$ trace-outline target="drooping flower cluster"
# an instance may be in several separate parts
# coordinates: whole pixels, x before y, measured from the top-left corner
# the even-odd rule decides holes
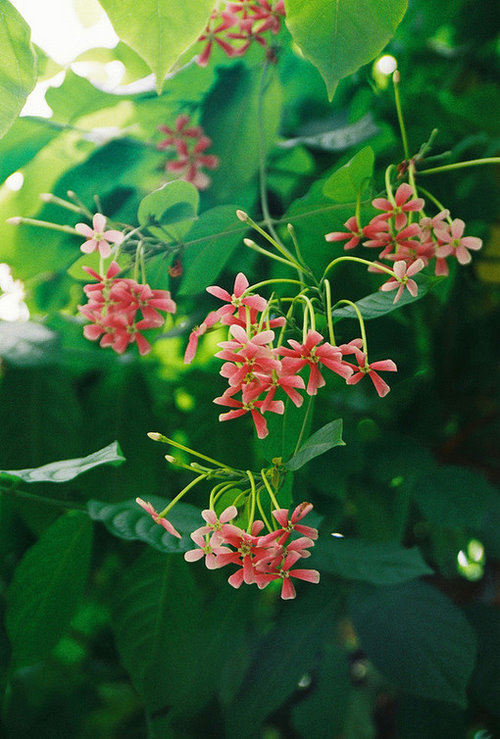
[[[351,217],[344,223],[347,232],[332,232],[325,235],[325,239],[330,242],[345,241],[344,249],[349,250],[361,245],[368,248],[380,249],[378,259],[394,263],[393,271],[397,274],[380,287],[384,291],[398,288],[393,302],[398,302],[405,286],[414,297],[417,293],[417,284],[411,278],[434,259],[435,274],[446,276],[449,272],[447,257],[455,257],[460,264],[468,264],[472,258],[469,250],[479,250],[482,245],[481,239],[474,237],[464,237],[465,223],[459,219],[451,220],[448,209],[443,209],[436,215],[431,218],[424,214],[425,200],[417,196],[414,188],[410,184],[402,183],[393,195],[391,191],[386,198],[375,198],[372,202],[373,207],[382,212],[371,219],[367,225],[362,226],[355,215]],[[376,261],[371,271],[377,271]],[[411,220],[418,213],[418,221]]]
[[[84,286],[84,291],[88,299],[87,303],[78,309],[91,323],[83,327],[85,337],[91,340],[99,339],[102,347],[108,346],[121,355],[131,343],[135,342],[141,355],[147,354],[151,349],[151,345],[141,332],[148,329],[158,328],[164,324],[164,318],[159,311],[174,313],[176,306],[168,290],[152,290],[148,284],[140,284],[133,279],[118,277],[121,270],[117,262],[112,261],[104,276],[87,267],[82,268],[98,281]]]
[[[317,570],[293,567],[300,559],[309,557],[311,548],[318,536],[317,530],[299,523],[312,509],[312,504],[304,502],[297,506],[290,515],[288,509],[276,509],[272,513],[280,527],[269,533],[260,535],[265,523],[259,520],[254,520],[249,533],[229,522],[239,514],[235,505],[225,509],[218,519],[213,509],[201,512],[206,524],[190,534],[197,547],[185,553],[185,558],[189,563],[205,557],[205,563],[208,569],[215,569],[234,563],[238,568],[227,580],[234,588],[238,588],[243,584],[256,584],[261,590],[274,580],[282,580],[281,598],[292,599],[297,595],[290,578],[296,578],[318,584],[320,576]],[[292,538],[295,531],[300,536]]]
[[[273,3],[268,0],[227,0],[223,9],[213,11],[205,30],[198,40],[205,45],[196,60],[198,65],[204,67],[208,64],[214,44],[218,45],[229,58],[242,56],[254,42],[265,48],[269,45],[265,35],[268,31],[275,35],[280,31],[282,19],[285,15],[285,9],[284,0],[279,0]]]
[[[211,139],[205,135],[201,126],[189,126],[190,119],[188,115],[184,114],[177,117],[174,128],[164,125],[157,126],[159,131],[168,135],[156,145],[159,150],[172,150],[176,157],[168,160],[165,166],[166,170],[176,179],[184,180],[192,183],[200,190],[206,190],[212,181],[202,168],[215,169],[219,166],[219,158],[215,155],[205,153],[212,143]]]
[[[322,334],[314,329],[309,329],[301,342],[292,339],[288,340],[289,346],[276,345],[274,328],[283,327],[286,323],[285,316],[270,317],[267,301],[260,295],[251,293],[248,280],[242,272],[236,276],[232,294],[218,286],[209,286],[206,291],[225,302],[221,308],[208,314],[202,324],[192,330],[185,356],[185,362],[189,363],[194,357],[199,337],[218,322],[229,326],[230,339],[220,343],[221,350],[215,356],[224,361],[220,374],[228,380],[228,387],[222,396],[215,398],[214,403],[232,408],[218,417],[220,421],[230,420],[250,413],[259,438],[265,438],[269,432],[264,414],[268,412],[284,414],[284,400],[274,398],[280,389],[299,408],[304,399],[299,391],[304,390],[309,395],[315,395],[326,382],[322,373],[325,369],[334,372],[348,382],[355,372],[361,373],[356,382],[365,374],[370,374],[379,395],[386,395],[389,386],[375,382],[373,369],[396,371],[396,365],[388,359],[370,366],[366,361],[366,356],[361,352],[362,340],[358,339],[341,346],[335,346],[325,340]],[[344,360],[344,355],[355,354],[361,367],[352,365]],[[300,373],[307,368],[308,372],[307,387]]]

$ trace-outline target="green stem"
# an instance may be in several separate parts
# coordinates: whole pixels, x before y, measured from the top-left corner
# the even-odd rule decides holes
[[[148,437],[155,441],[159,441],[173,446],[192,455],[196,456],[224,470],[236,472],[236,470],[221,462],[196,451],[159,433],[155,432],[148,432]]]
[[[305,432],[306,427],[312,407],[312,404],[314,396],[309,396],[308,406],[304,418],[299,436],[294,451],[293,455],[295,455],[299,449]]]
[[[252,473],[249,469],[245,471],[250,482],[251,488],[250,513],[247,528],[247,533],[251,533],[252,528],[255,516],[256,494],[256,490],[255,481]]]
[[[420,176],[423,175],[439,173],[440,172],[458,169],[489,164],[500,164],[500,157],[486,157],[486,158],[454,163],[424,170],[418,170],[417,174]]]
[[[272,278],[267,280],[262,281],[250,286],[244,291],[243,295],[252,291],[256,289],[270,284],[278,283],[282,283],[297,284],[304,288],[305,284],[295,279],[287,278]]]
[[[261,469],[261,476],[270,498],[271,502],[275,509],[280,509],[280,506],[274,493],[270,485],[266,475],[265,469]]]
[[[322,283],[325,279],[326,275],[333,266],[338,263],[344,261],[352,261],[364,264],[369,266],[373,266],[375,264],[373,262],[360,258],[356,257],[346,256],[335,258],[326,268],[322,279]],[[396,274],[390,269],[381,264],[377,263],[376,265],[376,269],[384,272],[397,279]]]
[[[327,325],[328,323],[329,339],[331,344],[335,346],[335,337],[334,333],[332,316],[331,293],[331,289],[329,281],[325,279],[324,281],[325,291],[326,305]]]
[[[262,504],[260,498],[260,492],[263,488],[262,487],[257,489],[257,495],[256,500],[258,509],[261,516],[268,531],[271,532],[275,529],[271,526],[264,512]]]
[[[355,303],[351,301],[346,299],[342,299],[335,304],[334,308],[341,304],[345,304],[349,305],[353,308],[356,313],[358,320],[360,328],[362,341],[363,341],[363,350],[367,358],[368,356],[368,352],[366,335],[364,321],[361,313],[358,307]]]
[[[208,474],[204,473],[193,480],[181,490],[175,498],[168,504],[164,510],[159,513],[159,517],[165,517],[167,514],[175,505],[185,494],[202,480],[206,478]]]
[[[395,96],[395,101],[398,119],[401,135],[405,159],[409,160],[410,157],[406,130],[403,117],[399,89],[400,75],[398,70],[396,70],[393,75],[394,92]]]
[[[77,230],[72,227],[43,221],[36,219],[21,217],[8,218],[6,222],[15,225],[25,224],[35,226],[46,228],[52,230],[60,231],[74,235],[82,236]]]
[[[297,269],[297,265],[284,258],[274,254],[271,252],[259,246],[253,241],[247,238],[244,238],[243,241],[245,245],[249,248],[270,258],[285,264],[293,269]]]

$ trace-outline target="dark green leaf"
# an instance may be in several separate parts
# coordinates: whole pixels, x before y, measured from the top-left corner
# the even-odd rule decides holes
[[[377,588],[366,585],[356,585],[353,589],[350,602],[350,613],[362,647],[380,672],[405,692],[432,699],[439,695],[440,700],[462,706],[466,705],[466,687],[475,662],[476,642],[474,632],[460,610],[445,596],[427,583],[417,580]]]
[[[325,151],[343,151],[364,141],[376,135],[380,129],[375,123],[373,116],[369,113],[353,123],[346,123],[333,128],[331,126],[323,132],[310,135],[304,135],[293,138],[287,139],[279,144],[280,148],[289,149],[297,146],[301,144],[308,147]]]
[[[288,470],[295,471],[299,469],[310,460],[326,452],[336,446],[345,445],[345,443],[342,439],[342,419],[338,419],[327,424],[312,435],[290,459],[284,465]]]
[[[183,278],[179,294],[187,295],[201,292],[216,279],[231,257],[245,234],[246,230],[236,218],[236,206],[228,205],[221,205],[204,212],[194,224],[189,234],[189,242],[182,257],[183,271]]]
[[[318,0],[285,0],[286,14],[286,23],[295,41],[306,58],[318,68],[325,81],[330,99],[332,98],[339,80],[352,73],[375,57],[385,46],[394,33],[406,10],[407,4],[406,0]]]
[[[30,41],[30,29],[21,16],[8,0],[0,0],[0,89],[2,93],[0,99],[0,138],[6,132],[15,121],[36,81],[36,56]]]
[[[398,301],[394,304],[395,291],[385,292],[380,291],[372,294],[356,302],[356,305],[365,320],[378,318],[411,303],[418,301],[430,290],[441,281],[442,278],[422,274],[416,276],[415,280],[418,285],[418,294],[414,298],[406,289],[402,294]],[[343,318],[357,318],[355,310],[350,306],[341,306],[343,307],[333,309],[332,314],[335,320],[339,320]]]
[[[95,467],[105,464],[111,464],[115,466],[121,464],[125,459],[122,455],[117,440],[106,447],[83,458],[63,460],[47,464],[37,468],[18,470],[0,471],[0,476],[14,477],[28,483],[37,482],[66,482]]]
[[[181,240],[190,229],[198,211],[199,197],[198,191],[193,184],[181,180],[177,180],[166,184],[147,195],[141,200],[138,210],[138,219],[140,224],[146,227],[156,236],[161,239],[172,240]]]
[[[83,593],[90,563],[92,536],[92,525],[88,515],[78,512],[73,512],[57,519],[44,533],[38,542],[27,551],[17,568],[9,592],[9,604],[6,617],[8,633],[13,646],[13,662],[17,667],[42,660],[56,644],[69,624]]]
[[[143,510],[133,499],[114,504],[110,504],[91,499],[88,503],[88,510],[91,518],[104,524],[110,533],[122,539],[143,541],[163,553],[175,553],[184,552],[194,548],[194,544],[188,535],[202,524],[200,510],[189,504],[181,502],[177,503],[167,517],[182,536],[181,540],[167,532],[162,526],[155,523],[150,515]],[[169,501],[157,496],[147,496],[147,502],[151,502],[158,512],[165,508]]]
[[[321,571],[325,571],[349,580],[363,581],[375,585],[389,585],[414,579],[424,575],[432,574],[433,570],[424,562],[418,547],[404,548],[393,542],[374,542],[358,539],[349,539],[338,537],[321,537],[314,550],[312,562],[315,567]]]

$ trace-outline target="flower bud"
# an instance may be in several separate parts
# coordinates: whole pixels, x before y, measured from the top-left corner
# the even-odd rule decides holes
[[[239,220],[243,222],[247,222],[248,220],[248,215],[247,213],[243,211],[238,209],[237,211],[236,209],[236,214]]]

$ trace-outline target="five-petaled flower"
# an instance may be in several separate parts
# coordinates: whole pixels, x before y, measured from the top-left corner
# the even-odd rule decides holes
[[[120,244],[124,238],[124,234],[116,229],[105,230],[106,222],[105,216],[97,212],[93,217],[93,228],[84,223],[76,223],[75,230],[87,239],[80,247],[82,252],[88,254],[98,250],[102,258],[106,258],[110,256],[112,250],[109,242],[116,244]]]

